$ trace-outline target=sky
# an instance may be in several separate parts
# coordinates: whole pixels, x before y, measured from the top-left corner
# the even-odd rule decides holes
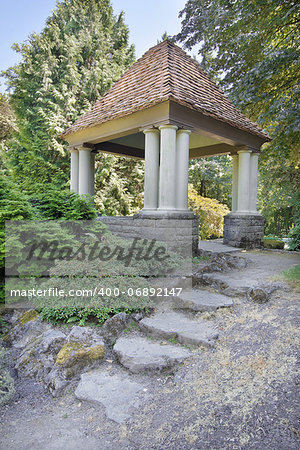
[[[170,35],[177,34],[181,28],[181,19],[178,18],[179,11],[183,9],[187,0],[153,0],[149,1],[137,0],[111,0],[115,15],[123,10],[125,13],[125,23],[128,25],[130,33],[130,42],[135,45],[137,59],[149,48],[157,43],[165,31]],[[0,0],[0,8],[1,12],[0,21],[0,72],[17,63],[20,61],[20,56],[10,47],[15,43],[23,43],[29,35],[34,32],[39,33],[44,27],[46,19],[50,15],[56,4],[56,0]],[[0,77],[0,91],[4,92],[6,88],[4,83],[4,79]]]

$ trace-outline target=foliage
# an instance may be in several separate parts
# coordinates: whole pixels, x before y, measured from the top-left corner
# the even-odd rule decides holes
[[[130,65],[135,57],[133,47],[128,45],[128,29],[124,22],[123,13],[115,17],[109,0],[66,0],[58,3],[51,17],[47,19],[45,27],[41,33],[30,35],[27,41],[21,45],[15,44],[14,48],[22,57],[22,62],[4,72],[11,90],[10,102],[16,115],[18,128],[14,141],[10,145],[8,151],[9,166],[15,179],[21,187],[31,192],[33,183],[37,182],[45,184],[49,182],[59,186],[67,182],[69,161],[66,155],[66,143],[57,137],[80,115],[91,107],[92,103],[105,93]]]
[[[220,84],[236,105],[242,109],[246,115],[264,127],[273,138],[272,143],[264,146],[260,161],[260,179],[259,202],[260,207],[267,218],[268,233],[284,234],[290,225],[293,214],[291,206],[292,199],[298,188],[300,180],[299,169],[299,82],[299,4],[295,1],[272,0],[268,1],[244,0],[233,1],[221,0],[188,0],[181,14],[183,19],[181,33],[176,37],[189,48],[199,43],[203,66],[216,81]],[[279,216],[286,215],[283,224],[273,216]],[[274,225],[270,223],[273,217]]]
[[[289,244],[289,249],[292,250],[296,251],[300,251],[300,191],[298,191],[298,192],[293,199],[294,219],[294,225],[291,229],[288,235],[288,236],[291,240]]]
[[[36,219],[59,220],[57,219],[72,220],[89,220],[95,218],[97,214],[92,204],[91,199],[82,197],[66,188],[59,191],[55,186],[51,185],[46,186],[38,185],[35,194],[30,195],[29,200],[33,207],[35,216]]]
[[[0,141],[6,140],[10,138],[14,130],[16,130],[15,116],[6,96],[0,93]]]
[[[199,217],[199,235],[200,239],[204,239],[221,237],[223,234],[223,217],[230,212],[227,206],[221,203],[214,199],[206,198],[198,195],[192,184],[189,187],[189,206]]]
[[[288,269],[282,272],[283,276],[289,280],[294,281],[300,280],[300,265],[294,265]]]
[[[212,198],[217,200],[222,203],[225,203],[229,208],[231,205],[231,191],[232,169],[232,165],[231,158],[227,156],[218,156],[207,159],[203,158],[195,159],[190,162],[189,175],[189,181],[200,196]]]
[[[183,257],[165,249],[158,258],[156,251],[162,250],[163,244],[144,240],[124,240],[111,234],[100,221],[80,221],[76,222],[58,221],[28,221],[11,225],[12,230],[7,236],[8,257],[6,262],[12,273],[20,278],[13,277],[11,284],[7,285],[8,294],[11,289],[21,291],[16,296],[12,295],[7,300],[12,304],[26,298],[40,310],[43,317],[48,320],[77,321],[81,324],[93,317],[100,321],[117,312],[144,310],[151,307],[154,293],[149,282],[149,277],[165,276],[176,269],[182,270],[185,261]],[[48,242],[48,246],[43,251],[42,257],[39,242]],[[32,294],[33,289],[40,289],[43,295]],[[64,295],[53,294],[55,290],[63,291]],[[57,243],[55,250],[50,243]]]
[[[96,157],[95,197],[95,207],[104,215],[116,216],[117,215],[129,215],[138,212],[142,207],[142,197],[144,177],[144,162],[108,154],[98,154]]]
[[[288,236],[291,240],[289,244],[289,249],[295,251],[300,251],[300,220],[298,219],[294,226],[291,229]]]
[[[33,210],[27,199],[14,184],[4,171],[0,169],[0,303],[4,303],[4,276],[5,254],[5,220],[20,220],[33,218]]]
[[[129,314],[142,311],[146,312],[149,310],[146,308],[116,308],[112,307],[102,308],[91,308],[81,307],[69,308],[63,307],[65,308],[43,308],[40,312],[40,318],[53,324],[64,323],[71,324],[78,323],[79,326],[84,326],[87,321],[95,322],[102,324],[108,319],[114,315],[123,312]]]

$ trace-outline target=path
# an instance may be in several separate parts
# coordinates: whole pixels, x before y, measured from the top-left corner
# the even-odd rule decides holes
[[[199,294],[183,295],[171,312],[158,311],[154,316],[142,321],[141,330],[135,329],[119,338],[114,348],[123,366],[115,360],[106,361],[101,367],[101,376],[122,379],[136,384],[138,391],[136,404],[132,405],[128,419],[118,421],[109,419],[107,408],[100,403],[93,403],[80,400],[74,396],[75,385],[62,397],[54,399],[32,380],[21,379],[17,380],[17,393],[13,403],[1,410],[1,448],[10,449],[130,449],[239,449],[295,449],[299,447],[299,426],[296,416],[298,410],[297,397],[296,365],[299,318],[299,293],[291,288],[276,290],[267,304],[257,304],[249,301],[242,295],[233,297],[203,289],[198,284]],[[248,252],[234,255],[245,256],[251,260],[247,268],[232,270],[226,274],[206,274],[217,277],[225,277],[230,287],[249,287],[249,279],[253,283],[270,282],[269,277],[294,264],[299,263],[299,255],[273,252]],[[172,324],[176,314],[181,314],[189,325],[196,321],[191,330],[184,327],[176,330]],[[156,372],[157,364],[165,365],[165,372]],[[191,335],[196,326],[201,326],[201,332]],[[220,308],[222,301],[227,302],[226,308]],[[181,347],[178,340],[189,346]],[[218,307],[212,305],[214,297]],[[122,394],[122,383],[118,391]]]

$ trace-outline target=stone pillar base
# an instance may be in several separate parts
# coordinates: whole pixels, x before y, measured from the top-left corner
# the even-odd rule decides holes
[[[130,238],[154,239],[166,243],[169,249],[178,250],[183,249],[184,253],[196,255],[198,248],[198,241],[199,219],[192,211],[178,212],[165,212],[155,211],[151,212],[149,211],[143,211],[134,216],[120,217],[99,217],[98,219],[105,223],[110,231],[121,237]]]
[[[224,224],[223,243],[230,246],[248,249],[263,248],[264,228],[264,217],[259,214],[247,214],[231,213],[224,217]]]

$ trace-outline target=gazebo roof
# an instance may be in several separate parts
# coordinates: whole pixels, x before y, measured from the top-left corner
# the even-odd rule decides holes
[[[191,110],[199,112],[203,115],[214,119],[266,141],[271,140],[260,128],[241,113],[229,100],[224,93],[209,77],[196,61],[189,56],[179,47],[169,41],[164,41],[150,49],[126,71],[123,75],[101,99],[96,102],[94,106],[63,133],[60,137],[65,138],[79,131],[100,125],[117,118],[121,118],[152,107],[166,101],[173,102]]]

